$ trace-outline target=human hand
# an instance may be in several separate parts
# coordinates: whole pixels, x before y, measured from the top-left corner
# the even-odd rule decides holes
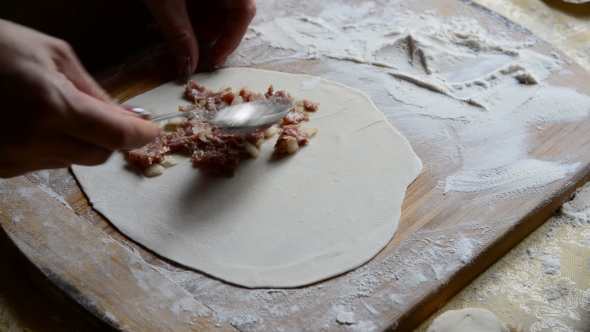
[[[153,14],[175,57],[179,77],[186,82],[191,74],[195,71],[199,58],[199,43],[206,44],[215,43],[211,51],[210,59],[213,66],[221,66],[227,58],[239,45],[247,30],[248,26],[254,17],[256,12],[255,0],[143,0]]]
[[[154,124],[129,114],[115,105],[85,70],[69,45],[62,41],[5,20],[0,20],[0,122],[3,128],[0,132],[0,178],[13,177],[33,170],[67,167],[72,164],[95,165],[105,162],[114,150],[140,147],[157,137],[159,130]]]

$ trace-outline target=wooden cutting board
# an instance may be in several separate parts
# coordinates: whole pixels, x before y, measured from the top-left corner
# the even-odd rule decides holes
[[[440,162],[430,152],[437,144],[422,144],[415,133],[401,125],[397,128],[404,133],[425,165],[422,174],[408,189],[402,210],[402,217],[396,235],[379,255],[360,269],[318,284],[293,290],[249,290],[226,284],[202,274],[176,265],[144,249],[118,232],[112,225],[93,210],[70,172],[66,170],[38,172],[0,182],[0,214],[1,236],[10,239],[11,248],[31,270],[32,274],[67,305],[90,317],[99,318],[88,324],[96,327],[138,331],[159,330],[276,330],[278,325],[286,330],[316,330],[325,327],[331,330],[362,329],[409,331],[544,221],[582,184],[590,178],[590,130],[584,119],[577,122],[546,124],[542,133],[531,129],[528,146],[530,155],[543,160],[567,159],[569,163],[581,162],[581,167],[565,178],[545,186],[544,190],[483,206],[473,203],[482,193],[444,195],[436,183],[447,174],[433,174],[428,167]],[[100,80],[109,93],[119,101],[123,101],[173,79],[173,72],[161,47],[130,60]],[[427,249],[453,250],[452,242],[458,233],[482,240],[467,261],[451,265],[435,277],[417,281],[408,292],[408,280],[412,280],[413,260],[436,255]],[[527,37],[527,32],[476,5],[460,0],[421,0],[412,2],[410,10],[418,12],[433,8],[440,15],[462,15],[477,18],[481,25],[512,35],[516,39]],[[339,61],[320,59],[300,61],[295,60],[252,66],[289,72],[321,75],[325,61]],[[551,84],[576,88],[580,92],[590,94],[590,75],[575,64],[565,66],[573,75],[550,78]],[[336,323],[337,314],[343,311],[355,313],[356,321],[352,326]],[[258,8],[259,15],[284,15],[280,4]],[[295,0],[288,12],[300,11],[312,17],[315,8],[299,8]],[[551,45],[540,43],[536,50],[549,54]],[[256,58],[256,52],[248,49],[243,58]],[[427,245],[439,241],[439,247]]]

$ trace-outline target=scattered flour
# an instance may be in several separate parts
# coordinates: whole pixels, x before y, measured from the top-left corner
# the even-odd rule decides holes
[[[553,274],[558,270],[561,268],[561,256],[555,255],[545,255],[540,257],[541,262],[544,267],[545,268],[544,273],[549,274]]]
[[[103,238],[100,240],[103,245],[108,245],[114,242],[115,241],[109,238]]]
[[[58,194],[55,190],[52,189],[51,179],[50,175],[50,171],[46,170],[41,170],[29,174],[26,176],[30,177],[37,186],[39,188],[57,200],[63,205],[69,209],[73,211],[71,207],[67,202],[63,196]],[[32,190],[25,188],[18,188],[17,193],[22,197],[28,199],[32,194]],[[72,179],[67,183],[63,183],[59,184],[60,189],[74,185],[75,181]],[[52,171],[55,172],[60,172],[58,171]]]
[[[389,299],[397,304],[403,305],[403,301],[402,297],[398,294],[390,294],[389,297]]]
[[[108,310],[104,312],[104,317],[110,322],[116,324],[118,321],[116,317],[110,312]]]
[[[580,164],[556,160],[541,160],[530,157],[527,140],[531,129],[550,122],[578,120],[588,115],[590,98],[571,89],[554,86],[547,83],[549,76],[568,71],[558,54],[544,55],[536,50],[537,40],[532,36],[520,40],[500,31],[489,32],[473,18],[465,17],[440,18],[434,11],[417,14],[401,9],[395,1],[385,6],[370,2],[357,6],[331,3],[317,8],[317,15],[292,16],[262,19],[254,25],[257,36],[245,42],[244,48],[271,46],[268,61],[277,64],[282,53],[285,59],[335,59],[339,61],[322,61],[321,76],[358,88],[369,94],[393,124],[407,136],[412,144],[431,138],[426,136],[442,131],[453,132],[438,146],[447,145],[444,150],[426,151],[448,159],[450,164],[429,165],[434,173],[444,175],[442,188],[445,194],[488,191],[490,200],[506,199],[513,193],[533,192],[576,171]],[[381,100],[384,88],[393,100]],[[424,116],[450,121],[429,122]],[[264,55],[256,60],[264,61]],[[240,64],[248,63],[246,58]]]
[[[57,194],[48,186],[44,184],[38,184],[38,187],[57,200],[62,204],[72,211],[73,211],[71,207],[63,197]]]
[[[542,225],[533,233],[464,289],[452,300],[447,303],[445,310],[462,309],[466,303],[491,310],[501,318],[513,331],[549,331],[557,326],[564,331],[587,331],[588,326],[586,318],[590,312],[590,291],[586,278],[577,278],[578,272],[587,270],[590,264],[587,260],[579,256],[590,249],[590,182],[576,191],[572,200],[564,204],[559,212]],[[416,331],[425,331],[434,317],[419,327]],[[568,266],[562,268],[562,259],[566,256]]]
[[[361,321],[357,324],[351,327],[351,331],[356,332],[372,332],[377,331],[377,327],[373,322],[369,321]]]
[[[459,172],[446,178],[444,190],[445,194],[452,191],[475,192],[503,187],[513,187],[509,190],[514,192],[537,188],[549,183],[562,179],[568,174],[574,171],[579,167],[580,163],[568,164],[564,165],[558,162],[548,162],[535,159],[526,159],[517,161],[513,164],[492,169],[477,169]]]
[[[188,296],[181,299],[176,302],[170,307],[170,311],[176,315],[180,315],[183,312],[187,312],[196,313],[200,316],[205,316],[208,312],[208,310],[197,302],[192,297]]]
[[[349,325],[357,323],[356,322],[354,313],[349,311],[346,311],[344,307],[340,306],[337,306],[333,308],[333,312],[334,310],[336,314],[336,321],[341,324],[345,324]]]
[[[361,300],[361,302],[363,305],[367,310],[367,311],[373,315],[379,315],[379,311],[378,311],[373,307],[368,304],[364,301]]]
[[[457,241],[455,241],[455,245],[452,251],[460,254],[459,259],[462,263],[467,264],[469,263],[471,259],[474,255],[474,245],[471,240],[459,233],[459,237]]]
[[[228,318],[228,321],[231,325],[236,326],[241,326],[248,325],[256,323],[260,323],[261,321],[260,319],[252,315],[240,313],[237,313],[237,314],[233,316]]]
[[[384,328],[374,321],[380,311],[392,314],[402,314],[419,294],[415,291],[419,286],[435,280],[445,280],[450,274],[466,265],[466,257],[471,257],[478,242],[485,242],[491,238],[490,226],[477,222],[470,222],[451,227],[428,231],[420,231],[405,239],[391,256],[384,257],[379,256],[364,266],[339,277],[324,282],[320,285],[315,285],[299,289],[246,289],[229,285],[202,275],[196,272],[184,270],[165,263],[151,266],[169,279],[188,291],[198,300],[206,304],[214,312],[210,322],[219,325],[228,321],[238,328],[250,331],[281,330],[287,331],[301,327],[288,318],[292,315],[305,315],[305,326],[322,327],[326,330],[333,330],[340,326],[345,326],[352,331],[375,331]],[[496,220],[499,225],[507,220]],[[455,234],[450,236],[440,234]],[[332,302],[325,302],[329,298]]]

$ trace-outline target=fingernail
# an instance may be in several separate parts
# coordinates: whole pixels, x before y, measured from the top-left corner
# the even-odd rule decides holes
[[[189,79],[191,74],[191,70],[190,57],[185,55],[181,55],[176,57],[176,63],[178,76],[180,80],[184,83],[187,83]]]
[[[132,111],[134,107],[134,106],[123,104],[122,105],[118,105],[125,110],[130,111]]]
[[[151,114],[148,110],[138,107],[130,105],[122,104],[123,105],[119,105],[119,107],[130,113],[147,120],[151,119]]]

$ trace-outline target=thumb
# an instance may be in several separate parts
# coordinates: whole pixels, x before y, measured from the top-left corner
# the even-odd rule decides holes
[[[158,0],[144,0],[149,9],[153,14],[160,28],[166,39],[168,45],[175,57],[177,71],[179,76],[183,82],[186,82],[191,74],[195,71],[199,57],[198,43],[187,11],[186,0],[170,0],[166,1]]]

